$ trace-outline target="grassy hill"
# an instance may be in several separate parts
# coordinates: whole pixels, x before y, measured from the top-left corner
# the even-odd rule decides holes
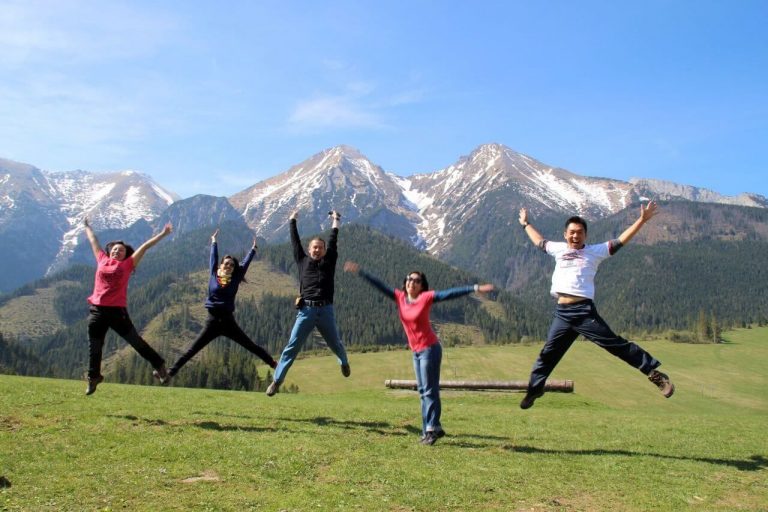
[[[351,354],[352,376],[344,380],[331,356],[297,360],[288,377],[302,392],[268,397],[261,393],[103,384],[92,398],[83,396],[84,382],[0,375],[0,510],[255,510],[278,511],[331,510],[409,511],[414,510],[636,511],[655,510],[759,511],[768,503],[768,446],[765,441],[768,400],[764,362],[768,356],[767,329],[745,329],[726,333],[727,343],[716,345],[681,345],[659,340],[641,343],[660,359],[678,387],[674,397],[666,401],[641,374],[587,342],[576,343],[552,377],[574,379],[575,393],[545,395],[529,412],[518,409],[520,393],[443,391],[445,438],[432,448],[417,444],[419,426],[418,397],[414,392],[386,390],[382,382],[388,378],[412,378],[410,354],[405,350]],[[445,353],[443,379],[524,379],[540,345],[449,348]]]

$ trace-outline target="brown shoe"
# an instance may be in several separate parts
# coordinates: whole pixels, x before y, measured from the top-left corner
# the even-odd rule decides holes
[[[88,383],[87,388],[84,395],[91,395],[96,392],[97,386],[104,380],[103,376],[99,375],[98,377],[92,378],[88,377]]]
[[[648,376],[649,380],[658,387],[662,394],[667,398],[671,397],[675,391],[675,387],[666,374],[654,369]]]

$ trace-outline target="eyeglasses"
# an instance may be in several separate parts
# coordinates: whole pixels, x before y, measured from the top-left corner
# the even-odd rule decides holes
[[[412,282],[419,284],[423,281],[422,280],[420,277],[414,277],[408,276],[405,281]]]

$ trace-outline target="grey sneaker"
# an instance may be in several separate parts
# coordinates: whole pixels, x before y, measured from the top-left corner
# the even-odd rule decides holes
[[[530,408],[533,406],[536,399],[541,397],[544,393],[543,390],[535,392],[528,391],[523,399],[520,403],[520,408],[525,410]]]
[[[424,445],[430,445],[428,446],[434,445],[440,436],[438,436],[436,432],[432,431],[429,431],[421,438],[420,443]]]
[[[84,395],[91,395],[96,392],[97,386],[104,380],[103,376],[99,375],[98,377],[92,378],[88,377],[88,383],[87,388]]]
[[[266,395],[270,397],[275,395],[275,394],[279,392],[279,390],[280,384],[275,381],[273,381],[268,387],[266,391]]]
[[[666,374],[654,369],[648,376],[648,379],[659,388],[660,392],[667,398],[671,397],[675,391],[675,387]]]
[[[341,372],[344,377],[349,377],[351,374],[351,369],[349,364],[342,364],[341,367]]]

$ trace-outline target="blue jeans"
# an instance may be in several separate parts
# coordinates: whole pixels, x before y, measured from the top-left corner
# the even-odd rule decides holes
[[[440,371],[442,356],[442,345],[438,342],[419,352],[413,352],[414,369],[417,382],[417,389],[420,394],[422,422],[422,434],[431,431],[443,430],[440,422],[441,414],[441,404],[439,391]]]
[[[304,306],[298,311],[295,323],[288,343],[284,349],[274,373],[274,381],[279,384],[283,382],[287,373],[312,330],[316,327],[330,348],[338,358],[339,364],[348,364],[347,354],[341,340],[337,329],[333,305],[329,304],[321,307],[312,307]]]
[[[546,380],[577,337],[581,335],[647,375],[661,363],[638,345],[615,334],[597,312],[594,303],[590,300],[573,304],[558,304],[556,308],[546,343],[533,367],[528,386],[528,393],[543,392]]]

